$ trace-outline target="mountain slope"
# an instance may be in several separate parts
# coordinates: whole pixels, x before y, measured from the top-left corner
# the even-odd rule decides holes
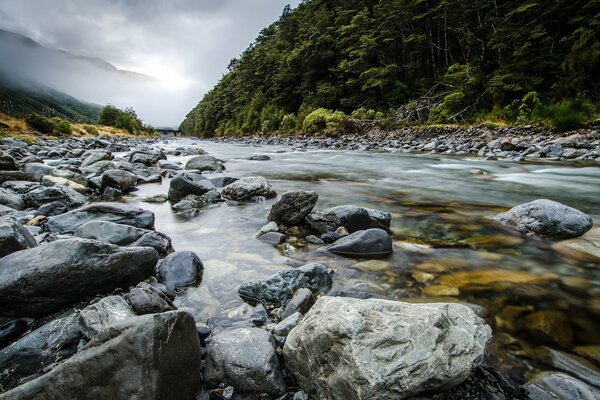
[[[185,134],[207,135],[277,130],[285,114],[296,114],[288,121],[301,121],[310,111],[320,107],[340,110],[348,113],[361,108],[387,112],[426,94],[440,95],[443,102],[430,117],[441,120],[490,111],[495,107],[502,108],[532,91],[537,91],[546,102],[581,96],[599,99],[600,85],[600,2],[593,0],[477,0],[306,0],[293,10],[286,8],[278,21],[264,30],[239,59],[232,60],[228,72],[188,115],[180,127]]]

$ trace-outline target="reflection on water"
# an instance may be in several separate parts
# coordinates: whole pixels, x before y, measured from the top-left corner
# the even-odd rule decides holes
[[[155,212],[156,229],[170,235],[176,250],[194,250],[204,262],[205,271],[202,283],[179,296],[175,304],[192,311],[198,323],[208,323],[216,328],[249,323],[251,308],[236,295],[236,286],[247,280],[272,274],[281,268],[297,266],[307,262],[321,262],[336,270],[334,289],[350,292],[367,292],[373,295],[409,301],[436,300],[464,301],[484,308],[487,320],[496,330],[491,358],[502,358],[503,365],[510,365],[505,349],[546,343],[568,350],[576,345],[600,345],[600,269],[596,261],[556,252],[549,241],[521,237],[492,223],[490,217],[517,204],[540,198],[549,198],[580,209],[600,222],[600,167],[557,163],[519,163],[426,155],[315,150],[301,152],[274,146],[258,147],[180,140],[168,143],[167,148],[198,144],[212,155],[226,161],[227,172],[222,175],[238,177],[254,175],[266,176],[279,194],[292,189],[313,190],[319,194],[317,209],[344,204],[353,204],[385,210],[391,213],[396,252],[388,259],[375,261],[351,260],[325,254],[301,239],[292,238],[286,248],[275,248],[256,239],[253,235],[267,222],[266,217],[274,200],[231,206],[223,203],[206,207],[195,218],[183,219],[173,214],[168,203],[154,204],[139,202],[142,197],[167,192],[169,183],[143,185],[126,201]],[[252,154],[269,154],[271,161],[247,161]],[[169,160],[185,162],[189,157],[173,156]],[[563,337],[553,337],[552,331],[570,333]]]

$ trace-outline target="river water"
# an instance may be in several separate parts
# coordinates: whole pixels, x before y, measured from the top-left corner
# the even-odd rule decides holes
[[[125,201],[155,212],[156,229],[171,236],[175,250],[193,250],[201,257],[205,267],[203,280],[198,286],[189,288],[176,299],[176,306],[191,311],[198,324],[208,324],[217,330],[236,325],[249,325],[252,309],[236,295],[236,286],[245,281],[309,262],[320,262],[336,270],[333,289],[351,293],[363,293],[405,301],[461,301],[473,304],[495,330],[489,357],[519,376],[534,368],[525,361],[528,348],[541,344],[569,351],[579,345],[600,345],[600,269],[597,261],[555,250],[552,242],[520,236],[493,223],[491,217],[517,204],[540,198],[552,199],[582,210],[600,224],[600,166],[576,163],[487,161],[469,157],[327,150],[296,151],[286,147],[227,144],[182,139],[166,143],[166,148],[198,145],[212,155],[225,161],[227,170],[222,175],[236,177],[259,175],[266,177],[278,193],[296,189],[316,191],[319,195],[316,210],[349,203],[391,212],[395,253],[387,259],[372,261],[346,259],[321,252],[317,246],[292,239],[287,246],[274,247],[258,240],[254,235],[267,222],[266,217],[275,199],[232,206],[222,203],[208,206],[193,218],[180,217],[171,210],[169,203],[152,204],[139,201],[145,196],[168,192],[168,178],[160,184],[144,184]],[[269,154],[271,161],[249,161],[252,154]],[[184,162],[190,157],[173,156],[168,160]]]

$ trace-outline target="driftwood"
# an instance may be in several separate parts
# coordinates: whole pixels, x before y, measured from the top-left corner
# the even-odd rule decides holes
[[[424,95],[401,106],[393,113],[393,121],[396,123],[422,123],[427,122],[430,110],[435,107],[441,104],[446,96],[452,92],[447,90],[446,91],[438,92],[441,86],[448,87],[450,86],[440,82],[436,84]]]

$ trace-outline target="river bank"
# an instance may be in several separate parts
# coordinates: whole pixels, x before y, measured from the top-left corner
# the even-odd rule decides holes
[[[111,397],[116,398],[366,398],[375,393],[381,398],[452,399],[456,398],[533,399],[551,395],[596,399],[598,391],[598,267],[598,227],[600,209],[596,200],[600,170],[593,166],[542,160],[535,163],[485,160],[441,155],[323,149],[285,145],[227,144],[195,140],[72,138],[27,145],[11,139],[1,141],[3,252],[0,262],[0,293],[3,297],[0,363],[1,398]],[[534,208],[550,223],[527,227],[518,221]],[[508,214],[502,212],[540,198],[550,198],[585,212],[539,202]],[[369,354],[367,361],[352,354]]]

